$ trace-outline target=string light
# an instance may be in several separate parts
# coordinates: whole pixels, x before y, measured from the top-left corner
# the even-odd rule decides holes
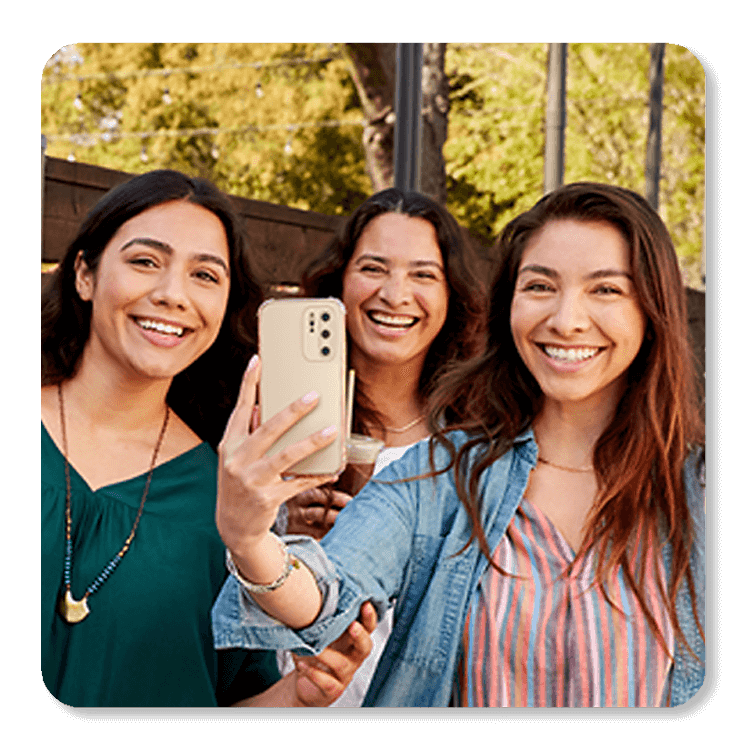
[[[48,143],[63,141],[90,148],[100,142],[106,143],[122,139],[140,139],[144,144],[139,158],[145,163],[148,159],[145,143],[148,138],[170,138],[227,135],[248,135],[282,129],[292,132],[300,129],[356,126],[364,127],[366,123],[360,120],[327,120],[320,122],[308,122],[259,125],[245,125],[238,127],[206,127],[171,129],[148,131],[115,131],[123,114],[117,111],[114,116],[104,117],[98,122],[101,130],[85,133],[67,133],[46,134]],[[319,58],[299,58],[241,63],[236,62],[202,66],[166,68],[71,75],[50,74],[42,81],[42,85],[53,85],[69,80],[77,80],[80,86],[82,82],[92,80],[117,80],[129,78],[143,78],[162,75],[165,81],[172,75],[184,74],[193,75],[224,70],[279,68],[323,64],[343,58],[341,54],[335,53]],[[165,84],[160,98],[166,106],[174,103],[169,87]],[[259,80],[254,86],[255,96],[260,99],[266,94]],[[79,90],[74,101],[75,108],[83,112],[84,104]],[[290,155],[293,151],[291,134],[284,145],[284,152]],[[215,145],[211,155],[218,159],[218,149]],[[72,151],[69,160],[75,159]]]
[[[325,57],[317,58],[296,58],[285,60],[273,60],[257,62],[239,63],[229,63],[206,66],[166,68],[136,70],[121,72],[107,72],[84,74],[59,75],[52,73],[42,80],[42,85],[55,85],[68,80],[86,81],[91,80],[117,80],[127,78],[143,78],[153,76],[167,76],[182,74],[195,75],[201,73],[225,70],[253,69],[260,70],[266,68],[293,67],[305,65],[325,64],[343,58],[342,54],[334,54]]]
[[[171,138],[205,136],[228,135],[247,135],[278,130],[287,130],[292,132],[303,129],[320,128],[334,128],[351,126],[362,127],[366,125],[366,120],[326,120],[324,121],[261,125],[246,125],[234,128],[208,127],[157,130],[149,131],[125,131],[114,133],[110,131],[97,131],[84,134],[77,133],[69,134],[45,134],[48,143],[64,141],[70,142],[80,146],[93,146],[99,140],[109,140],[115,137],[119,139],[139,139],[144,140],[148,138],[165,137]],[[291,144],[291,136],[287,143]]]

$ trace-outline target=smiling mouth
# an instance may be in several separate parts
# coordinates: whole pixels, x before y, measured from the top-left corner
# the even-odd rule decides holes
[[[537,344],[547,356],[556,361],[567,363],[577,363],[586,361],[591,359],[603,349],[600,347],[563,347],[551,345]]]
[[[141,329],[153,331],[162,334],[175,336],[181,338],[192,329],[175,325],[161,321],[143,318],[135,318],[134,316],[133,320]]]
[[[418,323],[419,318],[411,315],[399,315],[391,314],[375,311],[367,311],[366,314],[369,319],[376,324],[395,329],[407,329],[412,327]]]

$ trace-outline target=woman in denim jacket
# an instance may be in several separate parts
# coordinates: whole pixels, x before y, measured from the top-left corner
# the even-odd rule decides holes
[[[323,542],[287,538],[288,548],[268,532],[278,505],[291,492],[280,476],[286,468],[331,439],[324,430],[270,460],[263,455],[275,438],[312,406],[299,402],[248,436],[259,366],[250,369],[223,441],[217,519],[233,573],[213,609],[217,647],[292,648],[312,654],[340,635],[368,598],[381,613],[395,599],[394,629],[363,705],[384,706],[662,706],[683,704],[699,690],[704,676],[705,565],[704,500],[700,481],[702,430],[694,392],[680,272],[668,232],[655,212],[634,192],[610,186],[580,182],[557,189],[507,226],[500,240],[501,262],[492,288],[488,347],[483,355],[450,371],[434,395],[429,419],[436,436],[414,448],[378,476],[346,507]]]

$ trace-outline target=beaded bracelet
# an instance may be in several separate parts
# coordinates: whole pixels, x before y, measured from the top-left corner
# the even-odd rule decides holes
[[[287,579],[294,569],[300,568],[300,561],[290,553],[286,544],[279,538],[276,535],[272,534],[279,544],[284,556],[284,569],[277,579],[268,584],[256,584],[246,580],[239,572],[229,550],[226,550],[226,566],[230,574],[250,593],[264,593],[272,591],[280,587]]]

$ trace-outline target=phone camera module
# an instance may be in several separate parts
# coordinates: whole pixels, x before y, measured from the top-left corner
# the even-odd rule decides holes
[[[321,336],[326,339],[330,337],[330,332],[328,329],[325,329],[321,331]]]
[[[330,348],[326,346],[323,346],[321,350],[321,354],[324,356],[328,356],[330,353]]]
[[[323,314],[322,312],[321,319],[325,322],[327,322],[329,319],[330,321],[330,315],[328,312],[324,312]]]

